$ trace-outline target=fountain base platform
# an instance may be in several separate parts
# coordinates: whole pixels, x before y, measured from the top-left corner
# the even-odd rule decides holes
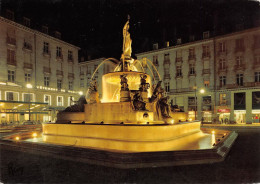
[[[137,151],[137,149],[133,149],[133,143],[130,144],[131,150],[130,152],[128,148],[124,151],[113,149],[105,149],[90,147],[80,147],[75,145],[75,143],[70,145],[47,143],[43,140],[44,136],[40,135],[36,138],[29,137],[33,133],[21,133],[8,136],[1,140],[0,141],[1,149],[10,149],[16,151],[20,151],[27,152],[31,154],[37,154],[43,156],[58,158],[62,159],[88,163],[88,164],[92,164],[126,169],[131,168],[158,167],[183,165],[202,164],[209,164],[223,161],[231,148],[235,140],[238,136],[236,132],[232,131],[212,129],[206,129],[202,128],[200,132],[195,133],[195,132],[181,138],[174,139],[180,141],[170,148],[170,147],[163,144],[164,141],[171,143],[171,140],[165,141],[167,140],[162,141],[160,145],[155,148],[152,148],[156,143],[147,141],[149,146],[148,148],[144,146],[138,147],[139,149],[143,149],[143,151]],[[96,125],[107,127],[108,125]],[[20,136],[19,140],[16,140],[17,136]],[[175,125],[164,125],[167,126],[177,126]],[[190,137],[191,137],[185,140],[184,137]],[[92,124],[85,127],[93,126]],[[166,147],[159,147],[162,145]],[[125,144],[128,141],[124,141]]]

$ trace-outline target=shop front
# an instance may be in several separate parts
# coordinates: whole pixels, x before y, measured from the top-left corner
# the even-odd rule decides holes
[[[252,123],[260,123],[260,109],[258,110],[252,110]]]
[[[236,123],[238,124],[242,124],[246,122],[246,110],[234,110],[234,118]]]
[[[219,109],[217,110],[218,120],[221,124],[228,124],[230,121],[230,109],[224,108]]]

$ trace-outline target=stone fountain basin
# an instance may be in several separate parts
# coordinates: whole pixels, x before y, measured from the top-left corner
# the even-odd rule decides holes
[[[169,139],[166,135],[160,136],[154,135],[155,138],[151,138],[148,133],[146,134],[147,138],[142,141],[136,141],[137,136],[130,136],[129,134],[122,137],[123,133],[119,136],[112,138],[115,140],[108,140],[114,143],[119,140],[120,142],[131,146],[131,150],[123,146],[124,150],[120,150],[117,143],[116,149],[96,147],[98,145],[82,147],[78,146],[76,142],[72,144],[67,144],[50,142],[46,142],[46,135],[38,133],[38,137],[31,138],[32,133],[21,133],[9,136],[1,140],[1,147],[3,148],[13,149],[17,151],[25,151],[30,153],[70,160],[112,167],[123,168],[159,167],[166,166],[186,165],[197,164],[206,164],[220,162],[224,160],[238,135],[233,131],[210,129],[203,128],[198,132],[191,133],[181,137],[176,135],[174,139]],[[137,125],[143,127],[167,127],[176,126],[178,125]],[[97,126],[102,127],[111,127],[111,125],[84,124],[87,127],[93,127]],[[121,129],[117,127],[132,127],[134,132],[135,126],[120,125],[116,125],[117,128],[113,130],[116,131]],[[66,136],[59,135],[55,141],[60,140],[61,136],[67,140]],[[182,130],[176,127],[176,132],[180,131],[180,134]],[[75,138],[70,139],[72,140],[79,139],[80,135]],[[130,141],[124,140],[124,138],[129,137]],[[88,138],[88,140],[92,142],[94,138]],[[139,146],[141,144],[146,144],[150,146]],[[18,141],[14,138],[21,136]],[[194,126],[195,128],[198,123],[195,123]],[[160,145],[155,146],[156,142]],[[105,145],[106,141],[101,145]],[[189,123],[184,124],[189,126]],[[104,137],[99,140],[104,140]],[[137,151],[137,148],[142,150]],[[52,136],[49,137],[54,140]],[[107,143],[108,146],[111,143]]]

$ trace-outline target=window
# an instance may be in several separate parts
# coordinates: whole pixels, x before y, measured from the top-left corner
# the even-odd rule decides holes
[[[226,105],[226,94],[225,93],[221,93],[220,96],[220,105]]]
[[[203,57],[209,57],[210,55],[209,46],[207,45],[203,45]]]
[[[32,102],[33,100],[33,94],[29,93],[24,93],[23,96],[24,102]]]
[[[176,66],[176,70],[177,74],[176,73],[177,77],[179,76],[182,76],[182,67],[180,66]]]
[[[194,75],[195,73],[195,64],[189,64],[189,73],[190,75]]]
[[[242,50],[244,47],[244,39],[242,38],[238,39],[236,39],[236,50]]]
[[[74,105],[75,104],[74,99],[74,98],[75,97],[72,96],[68,97],[68,106]]]
[[[8,82],[14,82],[15,80],[15,71],[9,70],[8,71]]]
[[[219,69],[225,69],[226,67],[226,63],[225,59],[220,59],[219,62]]]
[[[158,55],[154,55],[153,58],[153,63],[154,65],[158,65]]]
[[[43,52],[47,54],[49,54],[49,43],[45,42],[44,43]]]
[[[62,57],[61,48],[62,47],[56,47],[56,57],[60,57],[61,58]]]
[[[194,48],[190,48],[189,51],[189,59],[195,59],[195,49]]]
[[[73,55],[72,51],[69,50],[68,53],[68,60],[73,60]]]
[[[84,87],[84,78],[80,78],[80,87]]]
[[[204,84],[205,87],[209,87],[210,82],[207,80],[206,81],[205,79]]]
[[[15,51],[10,49],[7,49],[7,63],[9,64],[16,65],[15,55]]]
[[[204,32],[203,33],[203,39],[208,39],[210,36],[210,32],[208,31]]]
[[[169,82],[165,82],[165,88],[166,92],[170,92],[170,86]]]
[[[222,87],[226,85],[226,76],[220,76],[220,87]]]
[[[225,42],[221,42],[220,44],[219,42],[219,51],[221,52],[225,52],[226,50],[226,43]]]
[[[63,80],[59,79],[57,81],[57,87],[59,91],[62,87],[62,81]]]
[[[24,25],[28,27],[30,27],[30,19],[29,18],[23,17],[23,25]]]
[[[48,103],[48,105],[51,105],[51,95],[44,95],[44,103]]]
[[[238,87],[239,86],[243,86],[243,74],[237,74],[236,76],[237,82]]]
[[[73,90],[73,81],[69,81],[69,90]]]
[[[12,92],[6,92],[6,100],[9,101],[14,101],[14,93]]]
[[[31,82],[31,74],[29,73],[25,73],[25,81],[26,83]]]
[[[241,56],[237,56],[236,59],[236,64],[237,66],[241,66],[243,62],[243,57]]]
[[[63,97],[61,96],[57,96],[57,106],[63,106]]]
[[[260,82],[260,72],[255,72],[255,82]]]
[[[50,77],[46,76],[44,76],[44,85],[45,87],[49,87],[50,79]]]

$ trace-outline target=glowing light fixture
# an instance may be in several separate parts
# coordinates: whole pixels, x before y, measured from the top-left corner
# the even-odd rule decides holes
[[[215,131],[212,131],[212,134],[215,134]]]
[[[200,93],[202,94],[206,92],[205,91],[204,89],[200,89]]]
[[[32,135],[34,138],[37,137],[37,133],[33,133]]]
[[[83,92],[81,91],[79,91],[79,95],[83,95]]]
[[[27,88],[31,89],[32,87],[32,85],[28,83],[27,85],[26,83],[26,88]]]
[[[15,140],[18,141],[20,140],[20,137],[16,136],[18,137],[15,137]]]

